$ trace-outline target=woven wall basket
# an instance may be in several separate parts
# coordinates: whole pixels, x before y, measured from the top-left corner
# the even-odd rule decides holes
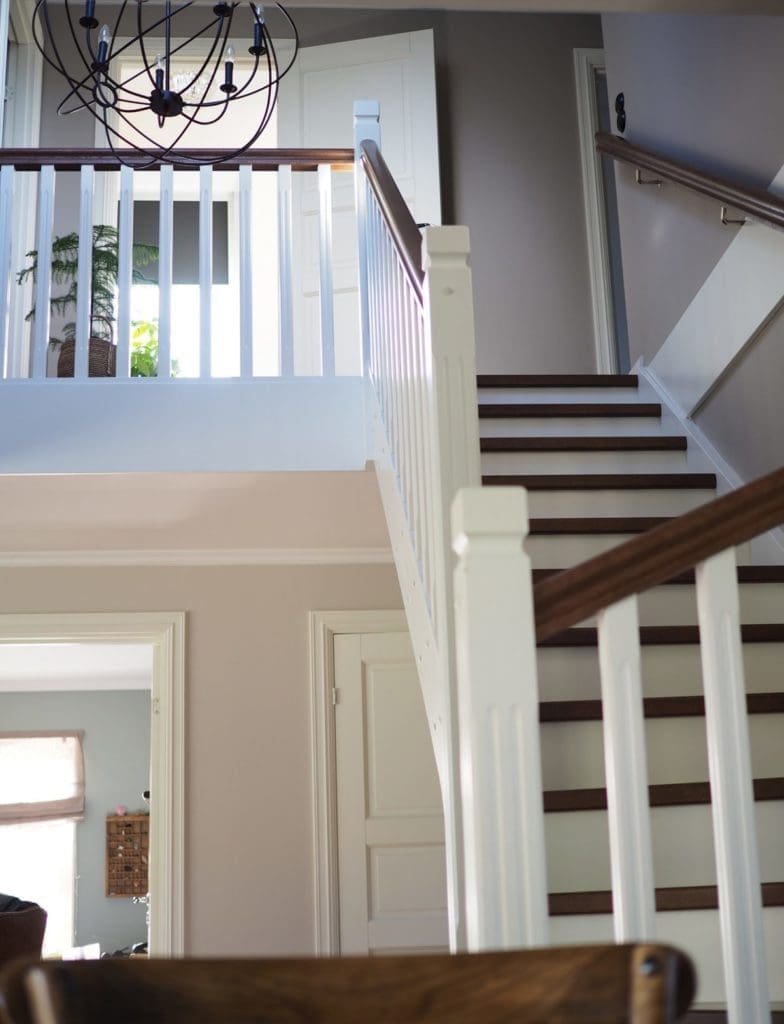
[[[116,348],[111,342],[95,337],[91,337],[89,345],[88,376],[93,377],[116,377]],[[74,377],[75,341],[64,341],[60,347],[58,362],[58,377]]]

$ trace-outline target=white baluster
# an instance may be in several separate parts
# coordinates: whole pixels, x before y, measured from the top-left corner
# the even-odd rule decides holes
[[[212,198],[212,166],[204,165],[200,169],[199,238],[200,328],[200,378],[208,378],[212,377],[212,290],[213,282],[212,237],[213,233]]]
[[[15,168],[11,165],[4,165],[0,173],[0,380],[8,377],[8,333],[9,317],[12,240]]]
[[[172,317],[171,309],[173,268],[173,169],[171,165],[164,165],[160,171],[159,253],[158,261],[159,271],[159,345],[158,379],[170,378],[171,374],[171,339]]]
[[[75,338],[74,379],[84,379],[88,378],[89,343],[93,326],[91,320],[93,237],[93,220],[94,166],[83,165],[80,174],[80,205],[77,280],[77,296],[75,320],[76,329]]]
[[[632,596],[602,611],[598,618],[599,650],[602,697],[605,770],[608,808],[615,938],[620,943],[654,939],[655,935],[655,896],[653,874],[641,675],[637,598]]]
[[[735,552],[730,549],[697,566],[696,574],[712,808],[727,1005],[730,1024],[771,1024],[757,845],[742,652]]]
[[[280,167],[278,172],[279,194],[279,224],[278,229],[279,247],[280,345],[280,373],[282,377],[294,377],[294,334],[293,315],[292,226],[292,169],[290,165]]]
[[[252,190],[253,182],[251,165],[245,164],[240,167],[239,176],[240,259],[240,375],[244,378],[253,376],[253,254],[252,233],[253,201]]]
[[[51,315],[50,306],[51,284],[51,252],[53,236],[55,180],[55,171],[53,165],[46,165],[41,168],[39,176],[38,205],[38,228],[36,238],[36,246],[38,254],[35,289],[35,319],[33,335],[32,377],[43,378],[46,374]]]
[[[132,286],[133,254],[133,222],[134,218],[133,195],[134,172],[132,168],[124,165],[120,173],[120,195],[118,233],[118,305],[117,328],[117,377],[128,378],[130,371],[131,290]]]
[[[355,101],[354,107],[355,181],[355,199],[357,215],[359,267],[359,286],[360,320],[363,371],[369,364],[370,351],[369,346],[369,318],[367,280],[367,197],[364,172],[361,163],[361,143],[366,140],[373,141],[380,147],[381,143],[380,126],[380,107],[377,101]]]
[[[335,375],[334,306],[333,285],[333,259],[332,255],[333,223],[332,208],[333,204],[332,169],[330,165],[319,165],[318,172],[320,216],[320,298],[321,332],[322,375],[330,377]]]
[[[527,497],[523,488],[466,488],[458,492],[452,511],[454,549],[458,556],[454,582],[458,716],[462,776],[466,922],[469,951],[547,944],[548,938],[548,913],[536,658],[530,561],[522,546],[528,531]]]

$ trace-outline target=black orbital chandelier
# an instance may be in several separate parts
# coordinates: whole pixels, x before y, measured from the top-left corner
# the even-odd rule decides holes
[[[194,0],[174,5],[167,0],[162,8],[153,6],[152,0],[123,0],[110,25],[96,18],[96,0],[84,0],[83,13],[77,16],[68,0],[51,5],[65,14],[66,31],[52,26],[48,0],[37,0],[33,16],[33,36],[44,59],[67,80],[70,89],[56,109],[61,116],[87,109],[103,126],[109,147],[119,161],[139,168],[159,163],[203,165],[227,161],[250,149],[268,125],[277,101],[279,83],[293,66],[299,47],[299,37],[292,18],[281,4],[274,3],[293,37],[293,54],[281,68],[261,3],[243,4],[221,0],[205,10],[203,26],[182,42],[172,35],[178,16],[190,9],[204,11]],[[249,139],[235,150],[197,154],[183,150],[191,127],[217,125],[233,103],[243,98],[258,104]],[[154,114],[159,128],[176,123],[175,140],[163,144],[138,124],[138,117]],[[235,81],[235,47],[245,44],[253,61],[240,82]],[[119,58],[124,54],[141,62],[141,69],[123,78]],[[193,59],[188,47],[202,37],[207,40],[208,52]],[[190,62],[184,72],[172,67],[172,57]],[[129,157],[129,150],[143,157]]]

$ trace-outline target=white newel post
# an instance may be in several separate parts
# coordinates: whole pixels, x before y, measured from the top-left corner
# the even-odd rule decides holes
[[[607,794],[615,940],[620,943],[652,940],[655,936],[655,896],[651,839],[639,635],[639,620],[636,596],[632,596],[602,611],[598,618],[598,633],[601,680],[605,771]]]
[[[425,339],[425,380],[431,387],[426,399],[433,411],[431,467],[439,467],[439,480],[433,481],[434,507],[439,518],[434,525],[434,557],[433,564],[434,598],[433,617],[441,667],[448,771],[441,771],[444,796],[451,941],[453,949],[467,948],[468,937],[466,932],[459,741],[451,539],[451,503],[462,487],[479,487],[481,482],[477,408],[475,344],[471,274],[467,263],[470,250],[468,229],[461,227],[438,227],[425,230],[422,250]]]
[[[359,287],[360,319],[363,371],[366,375],[370,361],[370,330],[368,288],[367,246],[367,220],[365,178],[361,163],[361,143],[366,140],[373,141],[380,147],[380,107],[378,101],[355,101],[354,106],[355,180],[355,201],[357,217],[359,265]]]
[[[471,951],[544,945],[548,942],[548,913],[536,655],[530,560],[522,545],[528,531],[527,494],[522,488],[472,488],[459,491],[452,510],[454,548],[458,558],[455,575],[456,641],[468,946]]]
[[[735,553],[732,548],[697,566],[696,578],[715,851],[719,897],[719,908],[728,1015],[729,1024],[771,1024],[752,778],[741,637]]]

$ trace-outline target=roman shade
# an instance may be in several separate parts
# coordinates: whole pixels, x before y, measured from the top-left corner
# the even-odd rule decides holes
[[[0,825],[63,819],[79,820],[84,816],[84,766],[81,731],[56,732],[0,733]]]

